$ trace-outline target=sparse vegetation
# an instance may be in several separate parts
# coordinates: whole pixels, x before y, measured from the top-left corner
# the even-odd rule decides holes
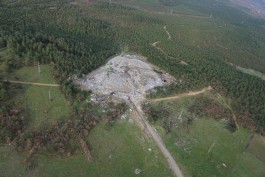
[[[242,128],[232,132],[227,127],[231,115],[222,111],[225,114],[220,114],[220,110],[228,110],[220,104],[217,108],[216,106],[218,98],[213,95],[205,95],[191,98],[185,97],[176,100],[153,103],[147,107],[152,110],[161,110],[157,112],[163,112],[167,111],[169,113],[161,115],[153,124],[161,135],[167,147],[173,155],[177,162],[179,162],[187,173],[187,176],[242,176],[252,176],[250,177],[263,176],[265,173],[265,164],[260,153],[262,153],[265,146],[259,141],[264,141],[264,137],[260,137],[258,141],[251,140],[252,135],[253,133],[246,129]],[[205,100],[203,103],[211,101],[212,103],[210,107],[216,109],[209,109],[206,103],[205,107],[200,107],[198,100]],[[155,119],[158,117],[154,117],[152,112],[147,112],[150,119]],[[203,108],[197,112],[198,108]]]

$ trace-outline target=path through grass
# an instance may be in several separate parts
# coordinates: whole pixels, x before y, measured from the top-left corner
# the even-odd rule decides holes
[[[24,93],[20,95],[20,96],[16,98],[18,102],[25,106],[28,111],[30,116],[30,120],[28,130],[37,129],[42,127],[56,122],[60,119],[66,118],[69,114],[70,110],[70,106],[64,96],[59,89],[59,87],[53,87],[30,85],[23,85]],[[37,67],[24,67],[16,71],[14,75],[13,75],[8,79],[23,81],[28,82],[32,82],[52,84],[56,84],[56,82],[52,76],[52,68],[48,65],[42,65],[41,68],[41,73],[38,73]],[[50,91],[50,97],[48,96]]]

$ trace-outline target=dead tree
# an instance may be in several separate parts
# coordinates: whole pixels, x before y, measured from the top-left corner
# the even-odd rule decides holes
[[[92,156],[90,152],[89,148],[86,142],[86,141],[81,138],[80,139],[80,144],[83,150],[87,160],[89,161],[87,162],[91,162],[92,160]]]

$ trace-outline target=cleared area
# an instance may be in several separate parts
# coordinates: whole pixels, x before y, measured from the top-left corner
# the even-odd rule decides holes
[[[152,65],[145,62],[146,59],[142,57],[134,55],[123,55],[112,58],[106,65],[76,81],[76,83],[80,85],[82,89],[87,90],[91,90],[95,93],[101,95],[109,95],[120,98],[127,101],[130,100],[134,103],[138,104],[145,99],[145,96],[147,91],[159,86],[167,85],[173,82],[174,78],[168,74]]]
[[[167,160],[170,167],[174,173],[178,177],[183,177],[179,167],[176,163],[174,159],[166,148],[162,140],[159,135],[155,132],[153,127],[149,124],[144,115],[141,108],[141,102],[145,100],[145,96],[147,91],[156,87],[166,85],[176,80],[173,77],[157,68],[145,62],[144,63],[145,58],[139,56],[131,55],[123,55],[115,57],[109,61],[106,65],[102,67],[88,75],[76,81],[83,89],[91,90],[95,93],[101,95],[109,95],[120,98],[126,101],[137,114],[135,118],[141,128],[149,137],[153,138],[156,144],[160,149]]]

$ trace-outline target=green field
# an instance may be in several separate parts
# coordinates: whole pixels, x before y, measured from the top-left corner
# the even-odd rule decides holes
[[[40,86],[32,85],[22,85],[23,89],[23,93],[15,98],[17,103],[23,105],[28,110],[30,118],[29,123],[28,130],[36,130],[41,127],[55,123],[59,120],[68,117],[70,112],[70,106],[68,102],[64,97],[64,96],[59,89],[59,87]],[[41,83],[52,84],[56,84],[55,80],[52,76],[51,66],[47,65],[41,65],[41,73],[38,73],[38,69],[37,66],[28,67],[24,67],[18,70],[8,78],[11,80],[17,80],[26,82]],[[49,98],[49,91],[51,96],[51,101]]]
[[[223,119],[215,120],[213,118],[205,116],[195,116],[189,111],[189,107],[194,103],[195,98],[184,97],[178,100],[152,103],[153,110],[160,110],[166,116],[159,115],[158,119],[154,124],[163,138],[164,141],[167,147],[174,157],[176,161],[180,163],[187,174],[187,176],[198,176],[200,177],[211,176],[252,177],[261,177],[265,175],[265,166],[263,154],[265,146],[259,141],[253,141],[247,150],[246,147],[250,141],[250,137],[254,133],[250,131],[242,128],[233,133],[226,128],[227,117],[223,117]],[[170,120],[174,123],[170,133],[165,131],[165,120]],[[215,98],[213,97],[215,96],[206,94],[203,96]],[[192,121],[188,121],[192,116]]]
[[[151,142],[144,137],[140,129],[134,124],[127,121],[117,121],[110,127],[109,125],[103,124],[98,125],[91,133],[88,139],[92,150],[93,162],[89,163],[82,154],[83,153],[78,150],[74,156],[66,158],[57,157],[53,156],[39,155],[34,156],[33,162],[37,165],[32,169],[26,169],[25,165],[22,163],[25,156],[24,154],[14,152],[12,147],[5,146],[0,148],[0,167],[1,175],[7,177],[21,176],[26,177],[55,177],[76,176],[80,177],[84,176],[95,177],[110,176],[108,177],[136,176],[135,169],[141,169],[139,176],[146,177],[154,176],[155,177],[171,177],[171,171],[167,166],[166,160],[153,142]]]
[[[11,146],[0,146],[0,167],[1,175],[5,177],[21,176],[26,177],[49,177],[54,176],[58,177],[73,176],[111,176],[115,177],[122,176],[135,176],[135,169],[141,169],[141,176],[166,176],[172,176],[171,171],[168,166],[166,161],[161,153],[153,142],[146,138],[136,124],[125,121],[117,121],[111,124],[105,123],[99,124],[90,134],[87,139],[90,147],[94,162],[88,163],[80,148],[78,148],[71,157],[64,157],[51,155],[45,151],[37,154],[32,158],[33,167],[28,168],[24,162],[26,158],[28,151],[19,153]],[[70,105],[61,92],[58,87],[52,87],[29,85],[24,85],[9,83],[17,87],[21,88],[20,93],[17,97],[13,98],[15,102],[19,105],[25,106],[28,112],[30,117],[26,131],[37,131],[45,127],[49,127],[63,118],[68,118],[70,114]],[[10,74],[8,79],[27,82],[53,84],[57,83],[52,76],[52,69],[50,65],[41,65],[41,73],[38,73],[38,66],[23,67]],[[48,91],[51,91],[52,100],[49,100]],[[79,147],[78,141],[76,146]]]
[[[263,79],[261,80],[265,80],[265,75],[260,72],[256,71],[252,69],[249,69],[237,66],[236,68],[242,72],[247,74]]]

